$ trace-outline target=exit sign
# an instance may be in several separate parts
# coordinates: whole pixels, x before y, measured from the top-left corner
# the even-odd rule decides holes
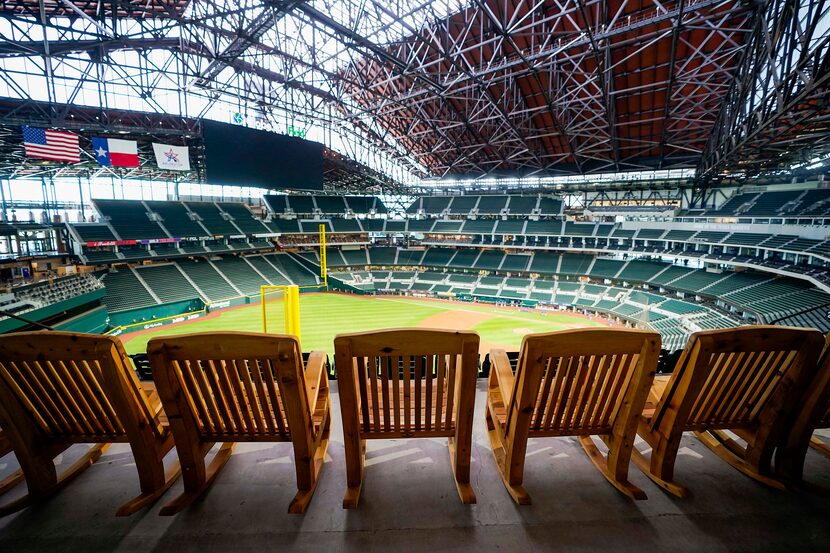
[[[287,134],[294,137],[305,138],[307,131],[298,127],[294,127],[292,124],[287,127]]]

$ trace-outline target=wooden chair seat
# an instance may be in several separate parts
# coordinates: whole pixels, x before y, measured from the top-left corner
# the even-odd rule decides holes
[[[170,420],[178,454],[184,469],[184,493],[161,509],[160,515],[175,514],[200,497],[209,487],[229,458],[236,442],[289,442],[293,443],[298,490],[288,509],[290,513],[304,513],[313,496],[326,453],[330,429],[330,400],[324,352],[312,352],[304,368],[298,339],[294,336],[235,332],[215,332],[152,339],[148,345],[148,352],[159,395]],[[206,457],[216,441],[223,444],[210,462],[206,464]]]
[[[168,489],[179,475],[178,463],[173,463],[166,472],[162,461],[174,444],[169,428],[161,422],[159,401],[143,389],[119,340],[112,337],[63,332],[27,332],[0,336],[0,423],[18,459],[28,487],[29,495],[0,509],[0,514],[7,514],[49,497],[98,459],[111,443],[130,443],[138,471],[141,494],[120,508],[116,514],[129,515],[148,505]],[[75,443],[95,444],[86,454],[58,476],[53,458]],[[2,482],[0,490],[10,490],[9,482]]]
[[[463,504],[476,503],[475,494],[470,484],[470,463],[472,436],[472,418],[474,409],[479,339],[475,333],[420,329],[395,329],[386,331],[341,335],[335,337],[335,352],[347,470],[347,489],[343,502],[344,509],[357,507],[362,487],[365,458],[366,440],[446,436],[457,491]]]
[[[796,408],[802,391],[813,374],[822,339],[818,331],[776,326],[746,326],[741,328],[706,331],[693,334],[653,407],[643,411],[637,432],[651,448],[650,460],[635,449],[633,456],[635,463],[656,483],[669,492],[681,497],[691,495],[688,489],[674,481],[674,466],[683,432],[690,431],[717,455],[737,469],[758,481],[782,489],[783,483],[772,474],[771,461],[774,450],[786,431],[788,419]],[[747,444],[741,445],[729,433],[737,435]]]
[[[504,350],[491,350],[491,370],[488,385],[486,418],[492,450],[505,487],[518,504],[531,504],[531,498],[522,485],[528,438],[577,436],[587,455],[609,482],[626,495],[635,499],[646,499],[645,493],[626,480],[637,420],[648,395],[660,349],[660,335],[651,331],[593,328],[524,336],[515,375]],[[591,435],[598,435],[609,448],[608,455],[601,454]]]

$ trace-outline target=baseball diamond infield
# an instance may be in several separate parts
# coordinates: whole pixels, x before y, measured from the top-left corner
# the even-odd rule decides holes
[[[481,352],[486,353],[493,347],[500,347],[510,350],[518,350],[524,334],[593,326],[609,326],[609,321],[597,316],[592,318],[571,312],[549,311],[476,303],[397,296],[362,296],[333,293],[308,293],[300,296],[301,323],[301,339],[303,351],[320,350],[333,354],[333,337],[339,333],[356,332],[400,327],[475,330],[481,337]],[[144,352],[150,337],[226,330],[262,332],[260,304],[256,304],[216,311],[200,319],[122,335],[122,339],[129,354]],[[284,326],[282,303],[278,299],[267,306],[269,331],[281,332]]]

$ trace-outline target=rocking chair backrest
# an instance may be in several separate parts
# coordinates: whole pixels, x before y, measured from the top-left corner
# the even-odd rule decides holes
[[[306,428],[311,432],[309,400],[306,392],[302,354],[296,337],[288,335],[269,335],[239,332],[212,332],[152,339],[148,347],[156,382],[174,431],[178,428],[174,422],[179,419],[188,433],[195,432],[200,441],[249,441],[270,440],[291,441],[291,428]]]
[[[642,405],[650,387],[660,349],[660,336],[654,331],[595,328],[533,335],[524,338],[517,367],[513,400],[508,410],[507,428],[513,428],[511,418],[529,419],[525,421],[516,420],[516,431],[527,427],[530,435],[561,436],[611,434],[620,410],[629,409],[631,405]]]
[[[39,436],[39,440],[60,443],[98,443],[128,440],[128,434],[143,433],[145,429],[160,437],[162,430],[157,415],[152,409],[120,341],[113,337],[56,331],[48,332],[39,331],[18,333],[0,336],[0,399],[10,420],[2,424],[10,432],[25,426],[24,434]]]
[[[455,435],[458,408],[472,409],[478,358],[479,338],[475,333],[419,329],[397,329],[370,333],[340,335],[335,338],[336,366],[341,389],[349,382],[353,382],[359,417],[360,434],[364,438],[383,437],[448,436]]]
[[[823,338],[817,330],[774,326],[748,326],[739,328],[699,332],[692,335],[657,406],[649,426],[653,429],[663,424],[679,425],[680,431],[696,431],[718,429],[740,429],[770,431],[783,423],[782,413],[789,413],[799,399],[793,392],[802,389],[807,379],[812,376]]]

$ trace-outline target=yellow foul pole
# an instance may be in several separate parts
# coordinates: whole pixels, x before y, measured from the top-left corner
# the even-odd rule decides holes
[[[327,275],[326,240],[326,228],[325,224],[319,224],[320,258],[320,275],[323,281],[323,285],[326,290],[328,290]]]

